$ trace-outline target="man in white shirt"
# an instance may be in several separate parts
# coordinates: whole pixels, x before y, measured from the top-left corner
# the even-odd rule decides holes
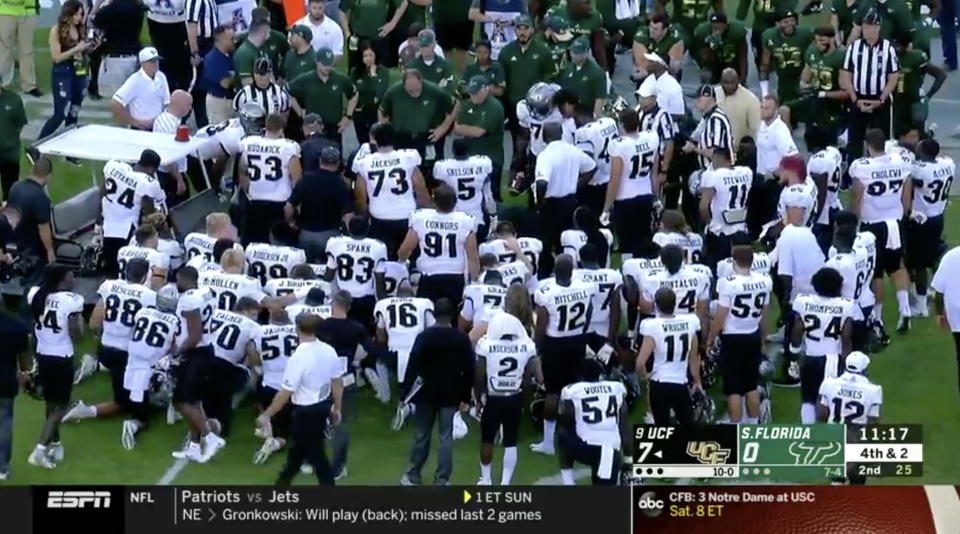
[[[342,375],[344,371],[341,360],[331,346],[318,340],[313,333],[321,318],[311,314],[301,314],[296,317],[298,344],[285,369],[282,385],[271,403],[257,419],[258,425],[268,437],[271,433],[270,421],[290,401],[293,405],[293,420],[287,460],[277,479],[276,485],[289,486],[305,462],[313,466],[319,485],[334,485],[334,479],[323,443],[328,422],[334,427],[339,424],[343,391]]]
[[[315,52],[323,48],[328,48],[333,51],[338,62],[343,55],[343,45],[344,37],[342,29],[335,21],[325,15],[325,0],[309,0],[309,13],[293,25],[304,25],[310,28],[312,33],[311,45]]]
[[[168,134],[174,136],[182,122],[183,118],[188,116],[192,110],[193,99],[189,92],[177,89],[171,94],[169,108],[158,116],[154,121],[152,131],[156,133]],[[172,207],[186,199],[187,190],[184,176],[187,171],[187,158],[185,157],[180,160],[169,164],[156,174],[166,194],[168,207]]]
[[[774,172],[778,170],[782,159],[789,155],[797,154],[798,150],[789,129],[779,116],[779,103],[775,96],[768,95],[761,101],[761,123],[756,134],[757,160],[757,172],[769,179],[773,177]]]
[[[170,103],[171,94],[166,76],[159,69],[159,54],[154,47],[146,47],[139,52],[138,57],[141,66],[140,70],[131,75],[116,92],[113,96],[110,105],[115,121],[120,125],[142,130],[151,131],[154,121]]]
[[[643,83],[652,83],[654,88],[658,106],[672,116],[675,122],[684,118],[686,109],[683,90],[680,84],[668,71],[668,66],[660,56],[652,53],[646,53],[645,57],[649,76]],[[650,82],[646,81],[652,78]]]
[[[587,184],[597,168],[596,162],[579,148],[563,141],[563,127],[561,122],[548,122],[543,124],[542,135],[547,145],[536,159],[534,193],[544,245],[540,268],[541,272],[553,272],[553,255],[562,252],[560,241],[561,232],[573,226],[573,214],[578,205],[576,193],[580,185]]]
[[[957,357],[960,358],[960,275],[960,247],[954,247],[942,257],[931,282],[930,286],[936,293],[934,297],[934,307],[936,315],[937,324],[940,328],[951,332],[957,348]]]

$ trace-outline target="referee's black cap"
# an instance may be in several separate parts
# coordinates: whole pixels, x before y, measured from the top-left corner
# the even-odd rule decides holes
[[[339,164],[341,161],[341,156],[340,151],[335,147],[329,146],[322,149],[320,155],[320,162],[324,164]]]
[[[698,97],[708,97],[715,98],[716,96],[715,90],[713,86],[709,84],[702,84],[698,89],[696,95]]]
[[[263,75],[272,73],[273,70],[272,63],[269,58],[265,57],[260,57],[255,60],[253,67],[253,71],[255,74],[259,74]]]
[[[863,16],[862,24],[873,25],[879,25],[881,21],[880,13],[875,9],[871,9]]]

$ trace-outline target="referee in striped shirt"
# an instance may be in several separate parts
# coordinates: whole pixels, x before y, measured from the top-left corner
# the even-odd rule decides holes
[[[695,153],[699,158],[699,165],[701,170],[705,170],[711,165],[713,150],[717,148],[723,148],[733,153],[736,149],[733,143],[733,130],[729,119],[725,112],[719,108],[714,87],[708,84],[702,84],[697,92],[697,100],[696,104],[702,115],[701,120],[693,134],[683,147],[685,153]]]
[[[190,54],[189,62],[197,69],[194,86],[192,88],[194,118],[198,128],[203,128],[209,124],[206,109],[206,91],[203,85],[203,67],[202,60],[213,47],[214,30],[218,25],[217,8],[214,0],[187,0],[185,7],[187,27],[187,35]]]
[[[868,129],[877,128],[883,131],[888,139],[892,135],[892,95],[898,84],[900,73],[900,68],[894,44],[890,41],[880,37],[880,15],[874,10],[870,10],[861,23],[862,37],[854,41],[847,48],[839,79],[840,87],[849,94],[851,105],[850,121],[848,127],[848,142],[850,161],[863,156],[865,134]]]
[[[238,112],[243,105],[249,102],[254,102],[261,105],[266,111],[267,115],[274,114],[280,114],[286,118],[290,109],[290,97],[288,92],[282,87],[273,81],[273,70],[271,60],[266,57],[261,57],[255,60],[253,67],[253,82],[238,91],[233,100],[233,109]]]
[[[655,84],[643,82],[637,93],[640,100],[640,131],[651,131],[657,134],[660,142],[659,165],[660,183],[667,184],[668,177],[673,180],[674,176],[670,172],[670,165],[673,158],[675,124],[672,117],[667,111],[660,108],[658,104]]]

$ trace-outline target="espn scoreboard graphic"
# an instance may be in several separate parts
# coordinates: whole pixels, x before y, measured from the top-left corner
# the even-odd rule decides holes
[[[640,425],[634,426],[633,471],[635,477],[655,479],[704,479],[708,478],[754,480],[811,481],[857,475],[869,477],[920,477],[923,472],[922,426],[918,425],[824,425],[720,425],[687,427]]]

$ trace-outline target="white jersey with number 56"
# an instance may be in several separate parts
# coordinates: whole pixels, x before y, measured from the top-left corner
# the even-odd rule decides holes
[[[545,308],[548,315],[547,335],[554,338],[570,337],[584,334],[584,327],[587,326],[588,315],[595,294],[599,291],[597,284],[575,279],[567,286],[560,285],[552,278],[543,281],[540,287],[534,294],[534,303],[538,306]]]
[[[413,181],[422,159],[416,150],[405,149],[371,153],[354,163],[354,170],[359,179],[364,179],[367,193],[369,214],[372,218],[384,220],[407,220],[417,207]]]
[[[833,424],[868,424],[868,418],[879,418],[883,399],[882,387],[873,383],[863,375],[846,372],[835,378],[825,378],[819,389],[819,403],[828,408],[828,416],[827,422]]]
[[[573,404],[576,435],[587,444],[599,446],[607,446],[619,449],[621,445],[620,422],[620,410],[626,399],[626,388],[620,381],[599,381],[597,382],[580,382],[569,385],[563,388],[560,395],[561,404],[568,400]]]

